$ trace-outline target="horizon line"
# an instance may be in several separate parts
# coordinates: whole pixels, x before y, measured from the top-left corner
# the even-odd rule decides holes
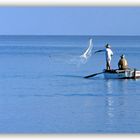
[[[75,34],[77,35],[72,34],[74,35],[70,34],[65,34],[67,35],[59,34],[49,34],[51,35],[47,34],[0,34],[0,36],[140,36],[140,34],[136,35],[134,34],[130,35],[126,34],[127,35],[123,34],[125,35],[116,35],[118,34],[114,35],[115,34],[111,35],[98,35],[100,34],[94,35],[89,35],[91,34],[87,35],[81,35]]]

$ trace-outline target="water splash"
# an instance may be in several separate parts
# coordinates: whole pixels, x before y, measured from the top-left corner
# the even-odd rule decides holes
[[[89,45],[85,52],[80,56],[81,60],[82,63],[86,63],[89,58],[90,57],[92,53],[93,44],[92,37],[89,41]]]
[[[79,66],[82,64],[85,64],[88,60],[92,54],[93,42],[92,37],[89,41],[89,43],[88,47],[84,52],[82,55],[73,57],[69,62],[69,63],[73,64],[77,64],[75,65]]]

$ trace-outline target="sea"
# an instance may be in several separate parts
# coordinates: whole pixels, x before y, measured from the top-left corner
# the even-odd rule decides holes
[[[27,35],[1,35],[0,38],[0,134],[114,134],[129,134],[140,133],[140,79],[133,80],[127,79],[104,79],[103,74],[100,74],[94,77],[85,79],[84,77],[95,73],[102,72],[105,68],[105,56],[104,52],[94,54],[96,50],[104,49],[106,44],[109,43],[114,54],[111,63],[111,69],[117,69],[119,60],[121,55],[124,54],[128,62],[129,68],[135,68],[140,70],[140,36],[96,36],[92,35],[86,36],[67,36]],[[83,61],[80,56],[85,52],[89,45],[89,40],[93,39],[93,47],[89,57]]]

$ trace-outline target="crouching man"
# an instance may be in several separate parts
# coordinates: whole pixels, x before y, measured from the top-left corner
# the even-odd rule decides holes
[[[128,69],[128,64],[126,58],[125,60],[125,55],[121,55],[121,57],[118,63],[118,66],[120,70],[124,70]]]

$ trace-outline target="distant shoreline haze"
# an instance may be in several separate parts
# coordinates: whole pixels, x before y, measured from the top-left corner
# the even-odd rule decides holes
[[[37,47],[51,48],[55,49],[59,47],[64,48],[83,48],[84,51],[88,46],[89,44],[89,39],[92,38],[93,40],[93,45],[94,49],[100,48],[104,48],[105,44],[108,43],[112,46],[112,48],[124,47],[125,48],[132,47],[139,48],[140,40],[140,36],[102,36],[88,35],[84,35],[80,36],[76,35],[72,36],[72,35],[67,36],[63,35],[23,35],[0,35],[0,48],[7,49],[11,48],[10,49],[12,52],[14,48],[18,47],[19,49],[24,47],[25,48]]]

